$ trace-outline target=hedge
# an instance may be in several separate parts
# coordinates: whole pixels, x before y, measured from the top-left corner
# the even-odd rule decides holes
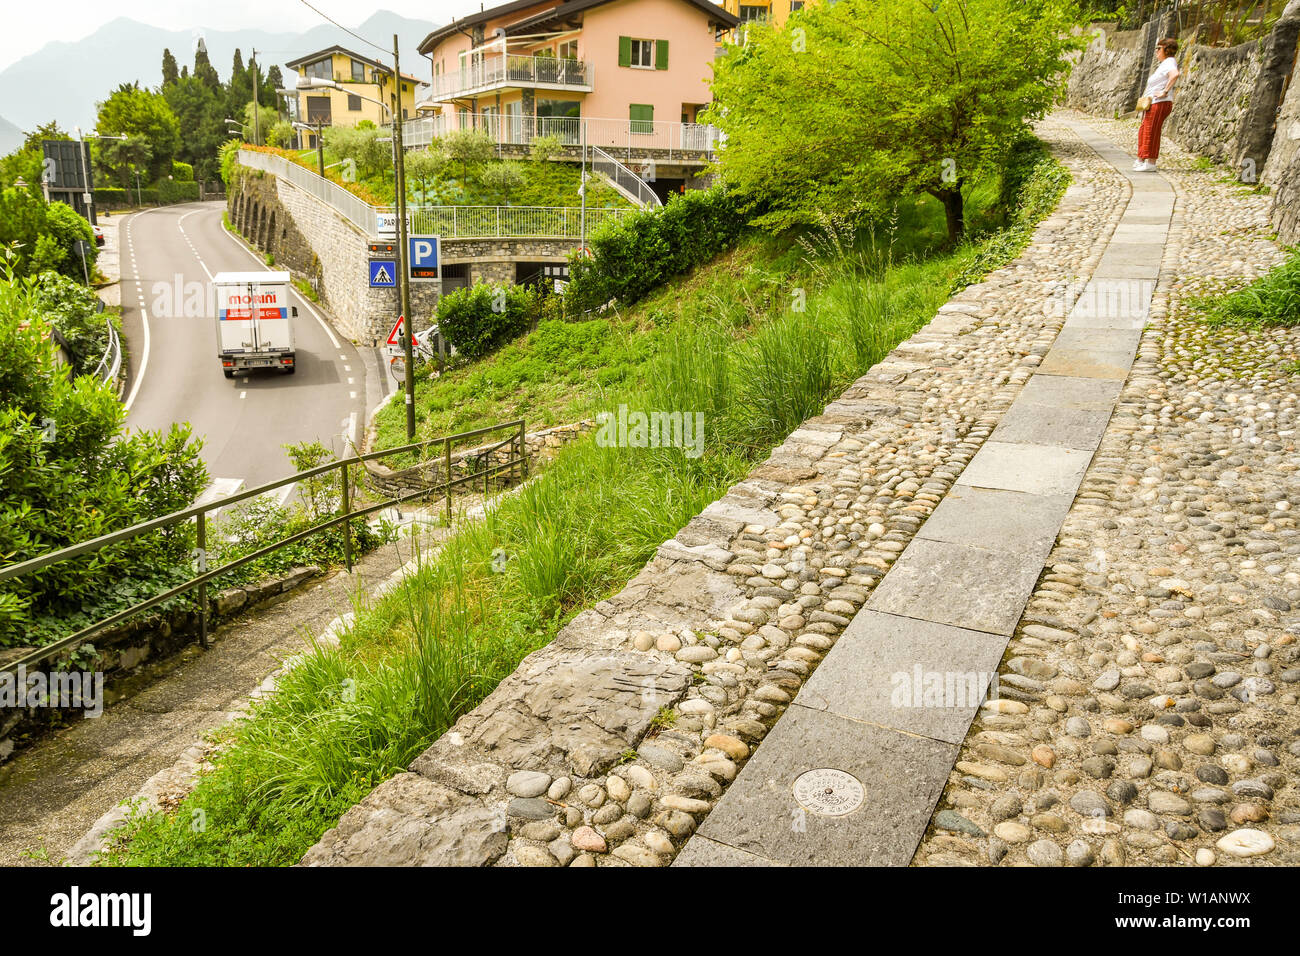
[[[136,188],[123,189],[118,187],[98,187],[94,190],[96,205],[160,205],[196,201],[200,199],[200,184],[196,182],[163,180],[158,185],[137,190]]]
[[[468,288],[458,289],[440,298],[437,309],[437,320],[439,329],[459,354],[472,359],[485,355],[527,331],[533,323],[553,309],[552,296],[543,290],[528,286],[502,286],[480,283]]]
[[[636,302],[669,279],[705,263],[734,245],[744,230],[746,221],[732,193],[717,185],[707,190],[690,191],[672,197],[664,207],[634,212],[619,222],[605,222],[589,240],[593,258],[584,258],[578,253],[570,254],[570,280],[566,294],[570,307],[588,311],[615,299],[626,306]]]

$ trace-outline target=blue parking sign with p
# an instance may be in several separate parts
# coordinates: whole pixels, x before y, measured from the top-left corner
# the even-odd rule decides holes
[[[396,262],[390,259],[384,260],[370,259],[369,264],[369,286],[373,288],[378,287],[395,287],[397,283],[396,268]]]
[[[419,235],[421,236],[408,236],[408,259],[411,279],[419,280],[435,280],[439,278],[439,241],[437,236]]]

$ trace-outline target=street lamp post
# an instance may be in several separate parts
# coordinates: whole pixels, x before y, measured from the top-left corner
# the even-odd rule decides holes
[[[406,209],[404,152],[402,144],[400,59],[398,36],[393,35],[393,51],[394,63],[393,78],[397,110],[380,100],[358,94],[351,94],[378,105],[389,114],[392,130],[392,145],[395,174],[395,209],[397,221],[397,236],[395,265],[399,290],[399,306],[403,324],[402,335],[405,364],[404,384],[407,440],[412,442],[415,437],[414,364],[410,309],[410,295]],[[296,84],[297,89],[310,89],[321,88],[343,90],[342,84],[332,80],[302,76]],[[323,153],[320,161],[322,177],[324,174]]]

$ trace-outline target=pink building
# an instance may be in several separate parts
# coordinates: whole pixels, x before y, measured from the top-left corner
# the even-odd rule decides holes
[[[564,143],[577,144],[585,134],[588,144],[658,159],[708,151],[713,145],[712,130],[698,123],[699,113],[710,101],[710,67],[722,37],[739,23],[738,18],[706,0],[518,0],[457,20],[429,34],[418,48],[431,62],[431,93],[416,107],[443,128],[484,125],[504,144],[525,144],[538,135],[557,134]]]

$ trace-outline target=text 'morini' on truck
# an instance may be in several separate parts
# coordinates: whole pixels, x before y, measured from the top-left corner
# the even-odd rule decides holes
[[[292,319],[297,317],[297,309],[289,304],[290,276],[289,272],[221,272],[212,279],[216,292],[218,354],[225,377],[232,378],[236,372],[260,368],[278,368],[291,375],[296,369]]]

